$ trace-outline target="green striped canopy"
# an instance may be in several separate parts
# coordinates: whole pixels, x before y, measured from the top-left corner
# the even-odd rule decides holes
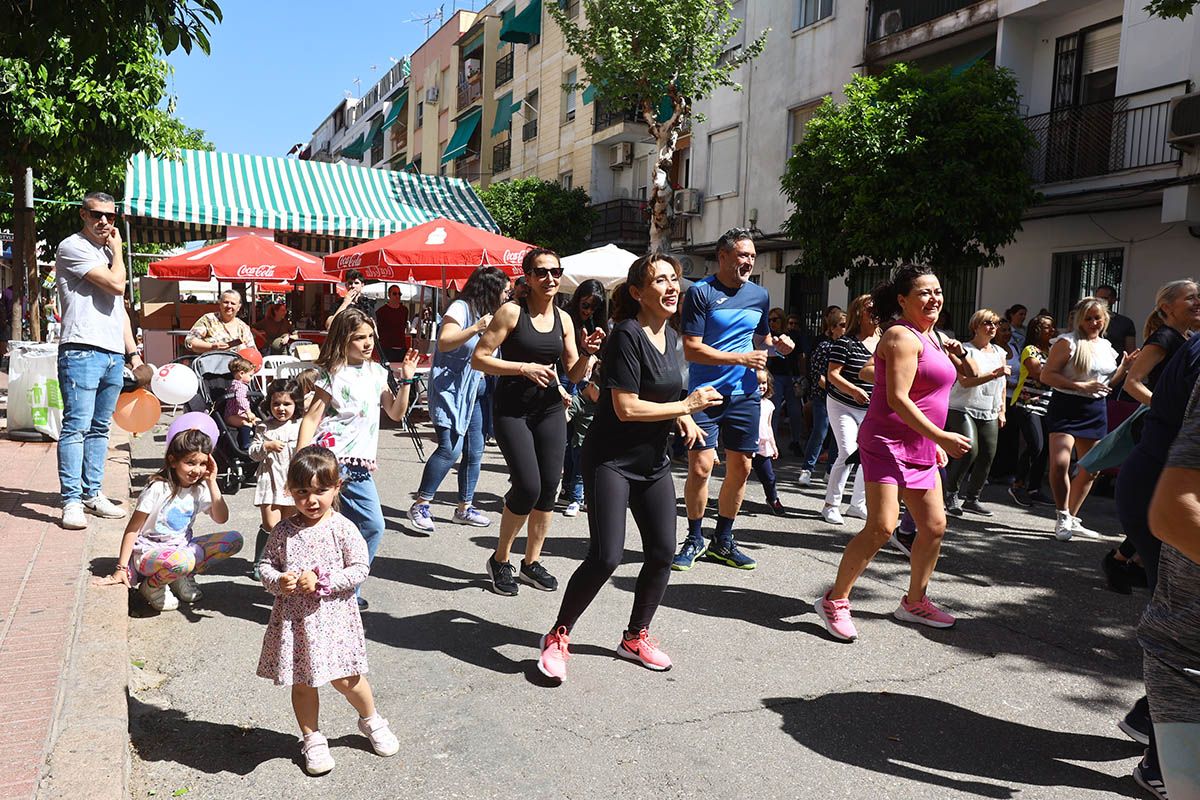
[[[180,150],[177,159],[139,153],[132,157],[127,168],[123,209],[139,241],[175,242],[224,237],[226,226],[267,228],[283,233],[302,234],[306,243],[317,237],[338,240],[376,238],[442,217],[493,232],[500,230],[468,182],[459,179],[297,159],[187,150]]]

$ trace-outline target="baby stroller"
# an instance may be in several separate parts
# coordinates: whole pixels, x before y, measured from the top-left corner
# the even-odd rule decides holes
[[[231,495],[236,493],[242,484],[254,481],[257,465],[239,445],[236,431],[227,424],[224,418],[226,396],[233,379],[229,371],[229,364],[237,355],[228,351],[212,351],[196,356],[190,364],[200,380],[198,396],[203,405],[202,410],[210,414],[219,432],[218,441],[214,443],[213,455],[218,467],[218,486],[223,493]],[[252,408],[257,408],[261,402],[262,396],[251,383],[250,400]]]

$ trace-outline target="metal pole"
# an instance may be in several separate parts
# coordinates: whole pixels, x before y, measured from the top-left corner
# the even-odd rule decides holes
[[[133,249],[131,239],[131,228],[128,216],[124,219],[125,225],[125,245],[127,257],[127,286],[128,302],[131,309],[134,309],[134,301],[133,286],[134,278]]]

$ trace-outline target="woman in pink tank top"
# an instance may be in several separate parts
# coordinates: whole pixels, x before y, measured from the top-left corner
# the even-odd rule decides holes
[[[933,329],[944,304],[940,283],[928,268],[904,264],[894,272],[891,280],[873,291],[875,311],[881,321],[895,319],[886,329],[874,355],[875,387],[858,439],[861,464],[865,479],[868,516],[864,528],[845,548],[834,585],[813,604],[828,632],[837,639],[851,641],[858,637],[850,613],[849,595],[853,585],[896,529],[901,498],[917,523],[918,533],[910,553],[911,571],[909,589],[893,615],[898,619],[942,629],[954,625],[954,618],[934,605],[925,593],[937,560],[946,525],[939,467],[970,449],[970,439],[944,430],[950,391],[960,369],[971,375],[972,369],[959,342],[941,338]]]

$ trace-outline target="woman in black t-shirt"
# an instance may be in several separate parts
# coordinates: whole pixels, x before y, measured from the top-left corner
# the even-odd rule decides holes
[[[1161,287],[1156,296],[1155,308],[1146,321],[1142,348],[1137,359],[1130,368],[1124,386],[1125,392],[1138,402],[1149,407],[1155,384],[1166,363],[1200,325],[1200,293],[1196,283],[1188,278],[1171,282]]]
[[[539,670],[549,678],[564,679],[570,630],[620,563],[624,549],[626,508],[632,512],[643,540],[644,562],[636,584],[633,611],[616,654],[655,670],[669,670],[671,661],[647,632],[669,580],[677,530],[676,494],[666,450],[670,431],[677,427],[689,447],[703,436],[689,414],[721,403],[721,395],[711,387],[701,387],[680,401],[682,382],[675,332],[668,323],[678,310],[680,263],[666,254],[641,257],[630,266],[626,282],[614,293],[615,324],[604,350],[599,382],[601,394],[593,422],[583,443],[582,460],[590,539],[589,552],[568,583],[557,619],[549,633],[542,637]]]

